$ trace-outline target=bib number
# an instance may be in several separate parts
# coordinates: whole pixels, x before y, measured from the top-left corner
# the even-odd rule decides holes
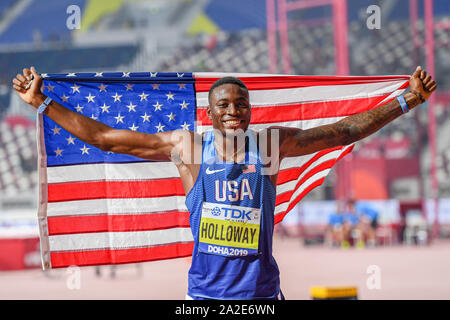
[[[258,252],[260,225],[260,209],[213,203],[204,202],[202,208],[202,213],[199,231],[199,251],[207,253],[225,256],[239,256],[256,255]]]

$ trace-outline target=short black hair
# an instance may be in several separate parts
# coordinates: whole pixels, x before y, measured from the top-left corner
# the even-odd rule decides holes
[[[248,92],[248,89],[244,83],[239,79],[235,77],[228,76],[219,79],[213,83],[213,84],[210,88],[208,95],[208,103],[210,100],[211,96],[214,89],[222,85],[227,84],[233,84],[237,85],[241,88]]]

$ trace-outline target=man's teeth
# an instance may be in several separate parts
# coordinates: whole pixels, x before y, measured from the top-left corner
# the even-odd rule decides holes
[[[226,124],[235,125],[239,124],[241,122],[237,120],[227,120],[229,121],[225,121]]]

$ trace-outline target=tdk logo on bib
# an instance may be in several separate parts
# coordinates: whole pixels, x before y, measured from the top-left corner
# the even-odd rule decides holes
[[[224,218],[241,219],[246,220],[250,220],[252,219],[250,215],[253,212],[250,210],[243,210],[232,208],[223,207],[223,208],[216,207],[211,210],[211,214],[214,216],[223,216]]]

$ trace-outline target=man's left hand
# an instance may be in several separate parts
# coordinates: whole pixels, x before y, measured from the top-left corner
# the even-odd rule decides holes
[[[410,87],[410,92],[411,92],[419,96],[422,96],[423,100],[422,102],[426,101],[430,96],[437,86],[435,82],[430,75],[426,75],[428,73],[419,66],[418,66],[409,81]]]

